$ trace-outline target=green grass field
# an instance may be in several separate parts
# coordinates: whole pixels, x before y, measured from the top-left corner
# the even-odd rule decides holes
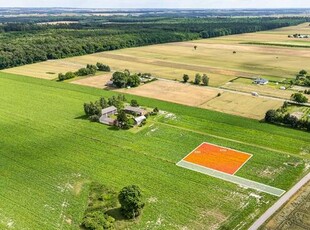
[[[139,132],[115,131],[106,126],[83,119],[83,102],[96,100],[100,96],[110,97],[114,92],[75,85],[2,73],[0,73],[0,94],[1,98],[0,117],[0,198],[0,229],[78,229],[86,206],[89,184],[93,181],[101,183],[118,191],[123,187],[130,184],[137,184],[142,188],[146,204],[142,217],[130,225],[130,229],[213,229],[223,227],[227,229],[246,229],[258,216],[275,202],[276,198],[253,190],[249,190],[211,177],[178,167],[175,164],[199,144],[204,141],[232,148],[253,154],[252,158],[236,175],[287,190],[309,170],[310,150],[310,133],[266,124],[253,120],[206,110],[128,95],[128,99],[136,98],[143,106],[159,108],[169,113],[158,117],[151,125]],[[263,197],[258,200],[257,195]]]

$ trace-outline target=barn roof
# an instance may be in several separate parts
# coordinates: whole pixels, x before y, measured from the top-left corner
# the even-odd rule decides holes
[[[145,110],[138,107],[129,106],[125,106],[125,110],[137,113],[144,113],[145,111]]]
[[[103,115],[111,112],[117,111],[117,108],[115,106],[111,106],[103,109],[102,110],[101,114]]]
[[[138,124],[147,119],[146,118],[145,116],[140,116],[133,119],[138,123]]]

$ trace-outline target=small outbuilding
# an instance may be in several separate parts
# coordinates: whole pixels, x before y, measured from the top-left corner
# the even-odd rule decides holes
[[[146,118],[143,114],[143,116],[141,116],[134,118],[136,125],[140,125],[142,122],[146,120]]]

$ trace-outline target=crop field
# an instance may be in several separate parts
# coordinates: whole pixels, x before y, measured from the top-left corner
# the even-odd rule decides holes
[[[133,72],[149,72],[160,78],[175,79],[181,80],[184,73],[190,74],[192,81],[196,72],[209,74],[211,86],[219,86],[239,76],[252,78],[259,75],[270,76],[274,78],[292,78],[299,70],[307,67],[310,56],[310,49],[291,47],[255,44],[249,43],[261,43],[268,42],[272,43],[299,44],[310,45],[309,39],[298,39],[288,38],[288,35],[298,33],[310,34],[310,28],[308,22],[301,25],[262,32],[228,36],[187,42],[171,43],[119,50],[58,60],[54,60],[5,70],[5,72],[41,78],[52,79],[56,78],[59,72],[74,71],[88,64],[94,64],[97,62],[102,62],[111,66],[113,70],[120,70],[129,69]],[[197,51],[193,48],[197,45]]]
[[[112,74],[108,73],[109,74],[97,75],[99,76],[85,77],[81,77],[80,79],[76,80],[77,79],[73,79],[70,82],[74,84],[88,86],[102,89],[107,87],[106,86],[107,82],[109,82],[112,77]]]
[[[305,186],[298,191],[275,215],[267,221],[267,223],[263,227],[259,228],[263,230],[273,229],[277,229],[281,230],[290,229],[306,230],[309,229],[310,221],[310,211],[309,207],[310,201],[310,181]]]
[[[269,207],[276,201],[277,197],[263,193],[176,166],[177,162],[202,142],[206,142],[249,153],[253,157],[235,175],[282,189],[287,190],[309,171],[310,133],[266,124],[253,120],[206,110],[135,96],[126,95],[127,99],[137,99],[140,104],[151,108],[156,106],[162,111],[152,124],[139,132],[117,131],[97,123],[92,123],[84,118],[83,103],[96,100],[99,96],[111,97],[115,92],[66,83],[61,83],[9,74],[0,73],[0,95],[1,99],[0,118],[0,185],[0,229],[36,229],[41,230],[78,229],[86,206],[90,182],[98,182],[118,191],[129,183],[141,186],[146,204],[141,218],[129,224],[131,229],[207,229],[213,229],[224,227],[231,229],[245,229]]]
[[[221,112],[228,113],[240,116],[256,119],[263,119],[266,113],[270,109],[277,109],[283,105],[283,101],[275,99],[261,97],[257,97],[253,96],[239,93],[224,92],[220,97],[217,97],[199,106],[202,108],[213,110]]]
[[[199,106],[214,98],[216,98],[218,94],[222,92],[222,90],[218,89],[211,88],[199,87],[193,85],[180,83],[178,82],[161,80],[157,80],[157,81],[150,83],[144,85],[136,88],[126,89],[121,89],[117,90],[118,92],[153,98],[166,101],[192,106]]]

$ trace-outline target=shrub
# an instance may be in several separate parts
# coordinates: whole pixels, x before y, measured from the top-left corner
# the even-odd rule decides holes
[[[137,101],[138,100],[131,100],[130,105],[134,107],[139,107],[139,105]]]
[[[183,82],[186,83],[187,83],[189,79],[189,75],[185,74],[183,76]]]
[[[111,70],[109,66],[108,65],[104,65],[104,64],[98,62],[96,65],[99,71],[108,72],[112,71]]]
[[[266,113],[265,117],[265,121],[271,123],[273,123],[277,121],[277,112],[274,110],[268,110]]]
[[[112,217],[105,214],[99,211],[94,211],[96,212],[87,213],[84,218],[82,222],[82,226],[90,230],[100,230],[111,229],[115,229],[114,224],[115,220]]]
[[[295,93],[291,95],[291,99],[296,102],[299,103],[306,103],[308,102],[308,98],[301,93]]]

